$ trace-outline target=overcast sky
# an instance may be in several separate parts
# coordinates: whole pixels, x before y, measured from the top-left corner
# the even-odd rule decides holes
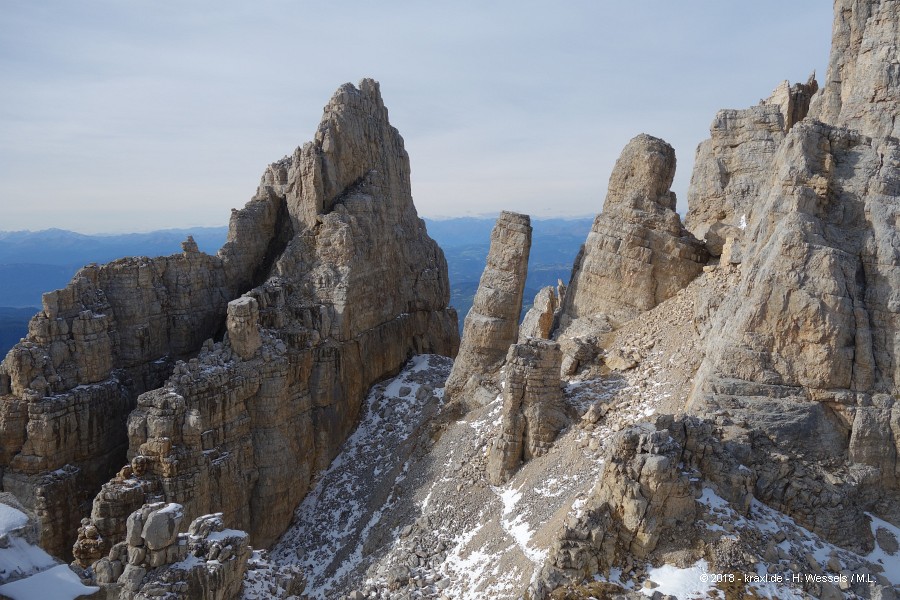
[[[719,108],[745,108],[766,97],[781,80],[803,81],[814,68],[822,79],[827,64],[832,8],[825,0],[702,0],[644,0],[543,2],[281,1],[50,1],[0,0],[0,230],[62,228],[85,232],[117,232],[226,224],[232,207],[241,207],[253,194],[264,167],[311,139],[328,99],[340,84],[370,77],[378,80],[393,123],[404,137],[411,158],[413,195],[421,216],[485,215],[507,208],[540,217],[594,214],[601,209],[612,164],[629,139],[642,132],[664,138],[675,147],[679,166],[674,186],[683,213],[694,152]]]

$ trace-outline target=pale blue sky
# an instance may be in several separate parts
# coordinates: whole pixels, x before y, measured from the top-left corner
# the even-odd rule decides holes
[[[393,122],[403,136],[411,157],[413,194],[420,216],[482,215],[508,208],[538,217],[593,214],[600,211],[611,167],[627,140],[641,132],[664,138],[675,147],[679,165],[674,186],[683,212],[694,152],[718,109],[754,105],[784,79],[804,81],[812,69],[825,76],[833,3],[819,0],[733,2],[724,0],[653,0],[546,2],[517,1],[432,3],[406,1],[356,2],[121,0],[0,0],[0,230],[62,228],[85,232],[143,231],[160,228],[226,224],[232,207],[242,207],[255,190],[264,167],[312,137],[325,104],[339,84],[367,77],[378,79]]]

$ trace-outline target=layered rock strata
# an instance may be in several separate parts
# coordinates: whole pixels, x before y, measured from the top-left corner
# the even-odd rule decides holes
[[[129,516],[126,540],[115,545],[107,555],[94,565],[95,580],[102,588],[107,597],[116,597],[122,600],[133,600],[163,596],[174,599],[220,600],[239,597],[251,551],[247,532],[225,529],[221,514],[204,515],[193,520],[186,533],[179,533],[184,515],[183,506],[160,502],[146,505]]]
[[[811,76],[807,83],[790,85],[786,80],[769,97],[758,105],[744,110],[727,109],[718,112],[710,127],[710,139],[701,142],[697,149],[688,195],[688,210],[684,224],[697,238],[705,240],[711,255],[720,256],[727,238],[739,238],[760,198],[761,190],[767,185],[776,152],[788,131],[808,113],[811,96],[819,88],[816,80]]]
[[[707,257],[704,247],[685,230],[675,209],[676,197],[670,190],[675,171],[675,156],[673,148],[662,140],[646,135],[639,135],[626,146],[613,169],[603,210],[596,218],[586,241],[576,260],[561,312],[560,327],[565,328],[578,319],[588,322],[592,328],[607,326],[614,328],[672,296],[700,273]]]
[[[327,106],[315,140],[266,170],[257,196],[282,200],[297,232],[272,265],[270,278],[228,305],[225,340],[206,343],[196,358],[178,363],[163,387],[141,395],[128,423],[130,468],[108,483],[95,498],[90,518],[105,539],[115,543],[125,533],[125,517],[148,499],[159,498],[183,505],[188,519],[214,511],[223,513],[227,522],[248,531],[254,545],[268,546],[283,532],[315,473],[325,468],[355,424],[365,392],[375,382],[397,371],[411,355],[423,353],[454,354],[458,346],[455,312],[447,307],[449,292],[446,261],[417,216],[410,196],[408,159],[398,132],[390,126],[377,84],[365,79],[358,90],[349,84],[340,88]]]
[[[558,433],[568,422],[564,407],[559,375],[562,358],[558,343],[550,340],[530,339],[524,342],[510,346],[505,363],[505,375],[503,389],[502,426],[500,436],[492,444],[487,467],[488,478],[495,485],[503,485],[515,472],[521,463],[534,457],[543,455],[555,439]]]
[[[900,138],[900,124],[896,117],[900,110],[900,64],[896,61],[900,48],[900,23],[896,17],[900,8],[895,0],[838,0],[835,4],[831,49],[827,74],[822,91],[812,102],[809,116],[823,122],[850,128],[875,138]]]
[[[362,396],[372,383],[396,371],[412,353],[427,352],[454,355],[458,345],[455,312],[450,308],[446,261],[415,212],[409,188],[409,162],[399,133],[390,126],[377,82],[364,79],[358,89],[347,83],[330,100],[314,141],[266,169],[256,195],[242,211],[233,211],[227,242],[215,257],[202,254],[188,241],[183,255],[158,259],[126,259],[82,270],[65,290],[44,295],[44,311],[34,318],[27,340],[13,349],[3,364],[0,394],[0,461],[4,487],[36,510],[44,528],[42,543],[59,555],[66,554],[90,499],[126,460],[130,461],[94,500],[93,523],[107,547],[124,536],[126,517],[149,499],[183,502],[187,519],[221,509],[230,523],[247,530],[256,544],[269,543],[285,528],[314,471],[325,467],[355,422]]]
[[[900,455],[898,342],[900,335],[900,264],[896,223],[900,221],[900,146],[892,134],[899,82],[892,79],[893,68],[882,53],[898,46],[897,2],[847,2],[835,3],[835,32],[830,66],[823,91],[813,99],[810,117],[794,125],[778,147],[766,177],[758,181],[759,195],[744,234],[740,282],[727,294],[712,321],[704,359],[697,374],[689,408],[697,412],[724,411],[766,435],[775,452],[829,471],[828,478],[792,475],[790,469],[759,487],[759,497],[830,539],[853,545],[846,532],[864,530],[866,509],[889,516],[898,512],[895,491],[900,481]],[[785,494],[787,480],[816,490],[820,493]]]
[[[529,216],[505,211],[500,214],[491,233],[491,242],[485,268],[471,308],[465,319],[460,350],[446,385],[446,398],[463,406],[481,403],[496,396],[496,383],[494,379],[510,348],[517,340],[528,265],[532,230]],[[484,397],[479,399],[479,388],[485,388]]]
[[[0,473],[2,489],[13,493],[36,513],[42,529],[42,545],[57,556],[67,556],[81,517],[101,482],[109,478],[124,461],[127,444],[125,420],[140,393],[161,386],[177,360],[197,351],[204,340],[214,336],[223,328],[227,303],[252,284],[286,224],[278,221],[285,202],[252,200],[245,209],[232,213],[228,242],[215,257],[199,252],[192,240],[185,241],[183,254],[157,258],[124,258],[102,266],[90,265],[80,270],[66,288],[44,294],[42,311],[32,318],[26,339],[11,350],[0,366]]]

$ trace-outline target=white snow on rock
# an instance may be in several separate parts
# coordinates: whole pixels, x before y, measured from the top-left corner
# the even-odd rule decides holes
[[[8,545],[4,548],[0,548],[0,581],[4,581],[31,575],[54,566],[59,562],[38,546],[31,544],[23,538],[11,535],[8,539]]]
[[[649,580],[655,583],[659,586],[651,589],[646,587],[641,590],[645,595],[650,596],[657,592],[674,596],[680,600],[706,599],[714,596],[708,595],[713,588],[713,584],[709,582],[708,563],[704,560],[700,560],[692,566],[684,569],[669,565],[664,565],[657,568],[651,568],[648,572]]]
[[[884,570],[883,575],[895,586],[900,585],[900,551],[896,547],[900,542],[900,528],[893,525],[871,514],[866,513],[871,520],[870,526],[876,541],[876,548],[865,557],[871,562],[882,566]],[[893,540],[893,547],[885,549],[879,542],[879,534]]]
[[[73,600],[79,596],[92,594],[98,591],[99,587],[84,586],[76,574],[66,565],[61,564],[28,577],[0,586],[0,594],[8,597],[12,600]]]
[[[525,519],[525,515],[514,510],[522,496],[521,492],[513,489],[494,488],[495,493],[499,496],[503,504],[503,510],[501,518],[502,527],[515,541],[521,550],[538,568],[542,566],[548,555],[548,551],[535,549],[530,544],[533,533]]]
[[[42,549],[28,541],[23,530],[29,523],[29,518],[25,513],[13,507],[0,503],[0,596],[16,600],[73,600],[78,597],[96,592],[100,588],[84,586],[78,576],[66,565],[62,564]]]
[[[4,504],[0,504],[0,535],[4,535],[27,524],[29,518],[24,513],[14,508]]]

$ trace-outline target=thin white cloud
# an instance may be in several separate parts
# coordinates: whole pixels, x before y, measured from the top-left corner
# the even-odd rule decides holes
[[[496,212],[505,208],[533,213],[590,214],[600,209],[613,161],[629,138],[644,131],[673,143],[680,163],[674,186],[683,207],[693,154],[718,108],[754,105],[783,79],[803,79],[814,67],[824,74],[832,9],[819,1],[728,3],[717,0],[613,2],[462,2],[447,4],[412,2],[162,2],[147,3],[89,0],[77,3],[59,0],[37,3],[5,2],[0,36],[0,229],[61,227],[84,231],[120,231],[226,223],[231,207],[242,206],[254,190],[264,166],[311,138],[329,95],[342,83],[370,76],[380,80],[392,120],[404,136],[411,157],[415,203],[423,215]]]

